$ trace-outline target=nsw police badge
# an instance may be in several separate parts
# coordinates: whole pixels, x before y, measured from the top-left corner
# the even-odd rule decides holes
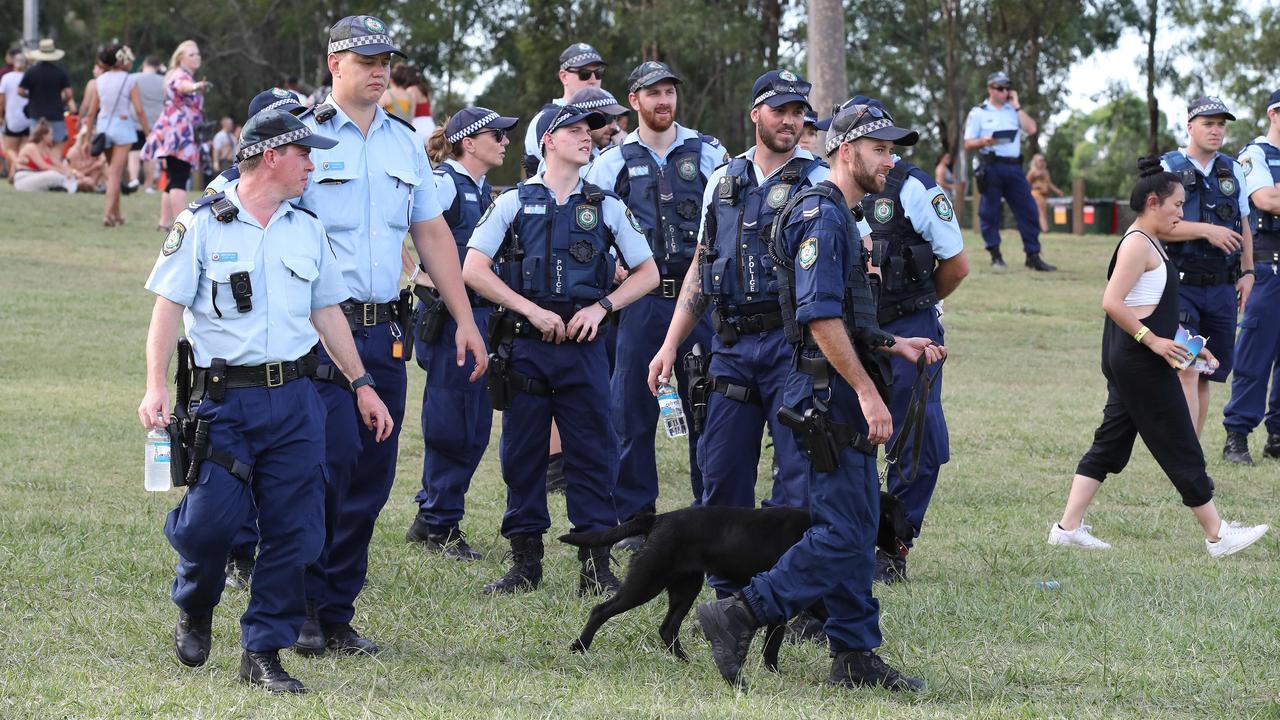
[[[786,202],[792,186],[789,184],[777,184],[769,192],[766,198],[766,202],[769,207],[773,209],[781,208]]]
[[[680,158],[677,164],[677,171],[680,177],[687,181],[693,181],[697,176],[698,168],[694,158],[690,157]]]
[[[384,33],[386,29],[384,25],[377,18],[371,17],[366,17],[363,24],[368,31],[372,33]]]
[[[811,236],[803,241],[800,246],[797,255],[797,261],[802,269],[806,270],[812,267],[816,261],[818,254],[818,241],[816,236]]]
[[[1225,177],[1220,179],[1220,187],[1223,194],[1228,195],[1234,194],[1237,186],[1233,178],[1229,177]]]
[[[954,209],[947,197],[942,194],[938,194],[932,201],[932,206],[936,215],[944,222],[951,222],[954,217]]]
[[[873,208],[873,216],[876,221],[880,223],[885,223],[892,219],[894,215],[894,203],[892,199],[888,198],[880,198],[875,201]]]
[[[591,231],[597,226],[599,219],[599,213],[595,206],[588,204],[577,206],[575,213],[575,218],[578,225],[581,229]]]
[[[186,230],[185,226],[181,223],[175,222],[162,247],[162,254],[169,257],[180,249]]]

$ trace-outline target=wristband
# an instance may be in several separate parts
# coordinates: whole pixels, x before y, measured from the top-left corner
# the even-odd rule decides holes
[[[1147,334],[1149,332],[1149,328],[1144,325],[1133,336],[1136,342],[1141,343],[1143,339]]]
[[[365,374],[350,382],[351,388],[353,392],[359,388],[366,385],[376,388],[376,384],[371,374],[367,372]]]
[[[614,307],[611,301],[606,296],[597,301],[599,305],[605,309],[607,314],[614,312]]]
[[[1240,274],[1241,277],[1248,275],[1252,275],[1256,277],[1255,269],[1250,269],[1242,270]]]
[[[411,285],[415,284],[417,278],[421,272],[420,267],[415,267],[408,279],[407,284]]]

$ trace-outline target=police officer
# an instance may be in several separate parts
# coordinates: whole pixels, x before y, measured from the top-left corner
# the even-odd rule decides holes
[[[306,109],[300,102],[299,98],[293,92],[280,88],[270,88],[257,94],[249,103],[246,117],[251,118],[263,109],[281,109],[296,115],[303,113]],[[231,182],[239,178],[239,171],[237,165],[234,161],[232,165],[218,175],[206,186],[205,195],[210,195],[223,190]]]
[[[605,123],[602,115],[569,104],[543,116],[539,129],[548,168],[499,197],[474,229],[463,274],[470,288],[502,308],[502,316],[491,324],[490,345],[502,362],[495,363],[489,382],[498,409],[504,409],[500,455],[509,497],[500,532],[511,541],[513,565],[503,577],[483,588],[487,594],[536,589],[542,577],[543,535],[550,524],[546,503],[545,482],[550,424],[554,418],[562,436],[568,513],[575,532],[597,531],[616,525],[617,516],[610,493],[617,456],[607,404],[608,371],[603,343],[597,338],[610,313],[635,302],[658,284],[658,271],[640,228],[617,196],[580,179],[579,168],[589,160],[592,142],[589,132]],[[579,593],[616,589],[618,582],[609,569],[609,548],[582,549]],[[625,281],[611,292],[615,261],[610,248],[633,270]]]
[[[1020,143],[1024,135],[1036,133],[1037,124],[1022,108],[1008,75],[1001,70],[990,74],[987,79],[988,100],[972,109],[967,120],[964,138],[965,150],[976,151],[980,165],[977,172],[982,194],[979,209],[981,231],[986,249],[990,252],[992,267],[1002,268],[1006,266],[1000,251],[1001,198],[1008,202],[1016,220],[1026,254],[1025,266],[1036,271],[1055,271],[1056,267],[1048,264],[1041,257],[1039,214],[1021,166]]]
[[[382,21],[369,15],[342,18],[330,29],[327,62],[334,86],[326,101],[301,117],[304,123],[340,139],[338,147],[315,153],[316,168],[299,202],[322,219],[351,297],[342,304],[364,364],[376,381],[376,389],[398,424],[404,413],[406,389],[405,328],[409,320],[407,291],[402,301],[398,288],[406,232],[410,234],[417,253],[457,325],[455,363],[461,367],[473,357],[472,382],[479,378],[487,364],[487,354],[473,319],[458,264],[456,243],[442,215],[423,144],[412,127],[377,106],[388,81],[391,54],[400,54]],[[369,433],[357,425],[349,393],[339,385],[322,383],[319,389],[327,407],[326,463],[329,479],[326,496],[326,546],[320,560],[308,572],[307,588],[310,616],[294,649],[313,656],[331,650],[345,654],[378,652],[378,646],[351,627],[355,600],[366,581],[368,546],[378,514],[387,501],[395,473],[399,431],[382,443],[373,443]]]
[[[165,374],[184,309],[195,362],[196,419],[208,422],[208,460],[195,453],[200,466],[194,483],[165,523],[166,536],[180,556],[171,598],[181,608],[174,636],[178,660],[189,667],[203,666],[210,651],[212,613],[224,585],[223,565],[234,534],[251,508],[258,507],[263,543],[247,609],[242,618],[241,680],[277,692],[302,693],[306,689],[280,666],[278,651],[293,644],[304,618],[303,568],[318,556],[323,542],[324,476],[321,463],[324,441],[324,406],[312,382],[317,362],[310,352],[320,336],[355,391],[355,403],[373,441],[388,438],[394,423],[363,367],[338,304],[348,293],[319,220],[286,201],[301,194],[312,166],[308,151],[334,147],[334,139],[317,135],[287,112],[269,109],[250,119],[242,132],[238,156],[242,176],[222,193],[204,197],[179,216],[145,285],[157,296],[147,340],[147,389],[138,413],[146,427],[164,427],[168,400]]]
[[[816,155],[821,150],[818,143],[819,121],[816,111],[810,110],[805,112],[804,126],[799,144],[801,148]]]
[[[1270,95],[1266,112],[1269,123],[1267,134],[1258,137],[1239,154],[1245,183],[1244,190],[1250,201],[1249,227],[1252,234],[1252,255],[1255,280],[1243,313],[1235,349],[1236,360],[1229,401],[1224,408],[1224,426],[1228,434],[1223,454],[1227,461],[1250,465],[1254,464],[1248,450],[1248,435],[1263,419],[1266,408],[1267,383],[1274,373],[1280,372],[1280,281],[1276,278],[1280,269],[1280,94],[1280,89]],[[1270,410],[1266,414],[1267,440],[1263,450],[1265,457],[1280,458],[1280,383],[1272,380]]]
[[[701,321],[710,301],[715,332],[709,369],[711,391],[706,402],[706,418],[698,449],[705,504],[751,507],[755,502],[755,482],[764,425],[768,422],[774,441],[774,456],[778,466],[769,504],[802,507],[807,503],[807,465],[791,434],[778,424],[777,416],[793,350],[784,337],[774,264],[767,247],[768,230],[786,201],[802,188],[826,179],[829,169],[813,155],[797,147],[803,127],[810,84],[787,70],[765,72],[753,85],[751,118],[756,126],[756,145],[716,170],[708,180],[704,195],[698,254],[693,258],[665,339],[649,366],[649,388],[671,377],[677,351]],[[737,589],[731,584],[712,577],[711,584],[723,593]]]
[[[643,511],[654,511],[659,488],[654,440],[659,408],[647,385],[648,363],[660,347],[676,307],[676,301],[697,248],[697,236],[706,182],[717,166],[729,158],[718,140],[675,122],[681,78],[662,62],[650,61],[638,65],[628,77],[628,102],[639,115],[639,126],[622,144],[603,153],[589,172],[587,181],[618,193],[642,227],[660,272],[660,286],[637,301],[619,320],[618,357],[611,380],[611,402],[619,449],[619,471],[613,494],[620,518],[628,519]],[[691,429],[688,451],[693,503],[700,504],[703,490],[696,450],[700,433]],[[695,343],[711,348],[711,328],[705,312],[676,351],[683,357]],[[688,377],[682,365],[677,368],[678,386],[686,417],[692,417]]]
[[[619,105],[615,97],[609,92],[597,87],[587,87],[578,91],[569,99],[568,103],[585,110],[595,111],[605,117],[605,125],[590,132],[593,143],[590,161],[579,171],[585,180],[594,163],[603,151],[613,146],[614,137],[622,131],[618,123],[620,117],[625,116],[627,109]],[[540,160],[538,167],[539,172],[545,172],[545,160]]]
[[[470,381],[469,369],[456,365],[455,324],[425,273],[415,270],[411,277],[420,300],[415,317],[415,346],[417,362],[427,374],[421,413],[424,450],[421,490],[414,499],[419,509],[405,540],[460,560],[478,560],[482,556],[470,547],[459,527],[464,511],[464,497],[489,441],[493,409],[483,383]],[[467,107],[452,116],[430,139],[429,150],[437,161],[434,176],[438,198],[455,241],[461,267],[474,226],[492,202],[492,190],[484,174],[502,164],[509,141],[508,134],[518,121],[483,107]],[[471,292],[471,315],[477,327],[485,327],[494,308],[490,302]]]
[[[968,260],[958,222],[949,199],[928,173],[897,157],[881,191],[867,194],[861,205],[872,236],[872,265],[879,268],[880,282],[877,317],[880,327],[892,334],[907,337],[927,337],[940,345],[944,344],[939,305],[968,274]],[[905,512],[918,537],[941,467],[949,458],[949,437],[941,403],[941,369],[927,377],[932,378],[923,415],[922,447],[916,459],[914,433],[908,432],[900,449],[900,462],[888,468],[887,490],[904,501]],[[906,427],[917,368],[898,357],[891,361],[894,379],[888,403],[896,431]],[[889,555],[877,548],[877,581],[892,582],[906,578],[906,555]],[[852,102],[862,102],[890,116],[880,101],[858,95]]]
[[[587,43],[575,43],[568,46],[560,55],[558,76],[563,88],[562,97],[548,102],[533,116],[526,133],[522,163],[526,177],[530,177],[539,171],[542,159],[541,138],[537,131],[543,115],[549,113],[553,114],[562,106],[569,103],[574,94],[585,87],[600,88],[606,64],[599,52]]]
[[[892,145],[914,145],[918,133],[893,126],[887,114],[875,106],[860,103],[844,106],[834,117],[825,145],[832,168],[830,179],[800,193],[775,220],[782,225],[772,245],[782,286],[781,294],[788,334],[798,347],[786,387],[785,432],[804,433],[813,527],[768,572],[756,575],[741,593],[699,606],[698,614],[718,668],[725,680],[736,685],[753,636],[760,625],[781,623],[821,599],[830,615],[824,627],[834,660],[828,682],[837,686],[879,686],[894,690],[919,690],[923,682],[900,674],[873,652],[881,643],[878,603],[872,595],[875,541],[878,527],[879,489],[874,447],[889,440],[894,424],[882,398],[886,376],[880,360],[886,351],[914,363],[922,354],[929,361],[939,361],[946,351],[925,337],[897,338],[876,325],[876,307],[866,270],[864,245],[851,212],[867,193],[881,192],[892,167]]]
[[[1185,192],[1183,220],[1165,237],[1159,237],[1180,274],[1179,297],[1179,323],[1189,331],[1207,338],[1206,346],[1219,363],[1215,371],[1204,375],[1192,364],[1179,374],[1198,437],[1203,428],[1209,406],[1210,382],[1224,383],[1232,368],[1238,303],[1246,304],[1254,282],[1252,233],[1245,219],[1251,212],[1242,168],[1236,160],[1220,152],[1227,121],[1236,119],[1218,97],[1201,96],[1189,102],[1187,127],[1189,140],[1186,148],[1169,151],[1162,156],[1162,166],[1181,177]]]

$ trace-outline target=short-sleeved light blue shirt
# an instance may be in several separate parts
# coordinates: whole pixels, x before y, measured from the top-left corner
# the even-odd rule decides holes
[[[605,150],[599,157],[594,160],[586,177],[589,182],[605,189],[612,189],[626,164],[619,145]],[[622,144],[639,144],[646,149],[659,167],[665,167],[667,158],[672,150],[689,139],[700,136],[699,131],[676,124],[676,138],[661,154],[641,141],[638,130],[629,134]],[[728,160],[727,152],[718,144],[703,142],[699,162],[702,177],[709,177],[717,167]]]
[[[719,180],[727,171],[727,163],[718,167],[711,173],[704,191],[702,210],[702,220],[699,226],[698,242],[704,244],[705,224],[708,210],[714,207]],[[757,186],[761,186],[770,178],[782,170],[791,158],[781,164],[767,176],[754,160],[756,147],[753,146],[738,156],[750,160]],[[825,164],[812,168],[801,184],[814,185],[827,179],[831,171]],[[797,146],[792,156],[809,159],[815,158],[811,153]]]
[[[1250,210],[1248,196],[1252,191],[1248,189],[1242,167],[1239,162],[1228,156],[1217,153],[1227,159],[1232,166],[1233,172],[1237,187],[1242,189],[1238,199],[1241,215],[1245,220],[1244,224],[1248,226],[1248,217]],[[1187,158],[1201,176],[1208,176],[1212,169],[1213,160],[1208,165],[1202,165],[1189,155],[1183,147],[1177,151]],[[1161,165],[1166,171],[1170,170],[1169,163],[1162,158]]]
[[[197,366],[208,367],[212,358],[224,358],[231,367],[294,360],[308,353],[318,340],[310,319],[312,310],[336,304],[350,296],[320,220],[286,202],[281,204],[264,228],[243,208],[237,195],[238,181],[227,186],[224,193],[240,212],[228,224],[218,221],[208,206],[180,213],[144,286],[150,291],[189,309],[185,314],[186,334],[191,340]],[[230,284],[230,275],[243,271],[249,273],[252,308],[246,313],[239,313]]]
[[[637,229],[624,203],[616,196],[606,195],[601,205],[601,219],[614,235],[614,241],[628,267],[635,268],[653,256],[645,236]],[[497,254],[520,207],[518,191],[508,191],[499,196],[477,225],[468,244],[469,248],[475,249],[492,258]],[[568,198],[558,204],[567,204],[574,196],[582,194],[583,184],[580,180]],[[525,184],[545,184],[541,173],[527,180]]]
[[[1239,160],[1245,180],[1244,187],[1244,195],[1249,196],[1260,189],[1276,187],[1267,157],[1262,148],[1255,144],[1250,144],[1239,154]],[[1253,142],[1272,144],[1266,136],[1258,136]]]
[[[959,254],[964,248],[961,230],[949,200],[939,185],[928,188],[916,177],[908,175],[899,194],[899,199],[903,212],[917,232],[929,242],[936,257],[940,260],[948,259]],[[939,215],[939,208],[946,211]],[[895,156],[895,164],[900,160]],[[944,199],[935,201],[940,196]]]
[[[991,136],[994,132],[1012,130],[1016,131],[1013,141],[1001,143],[980,150],[978,154],[993,154],[997,156],[1014,158],[1020,156],[1022,135],[1019,113],[1008,102],[998,109],[987,102],[971,109],[966,125],[964,139],[973,139]]]
[[[313,149],[310,156],[315,168],[299,203],[319,216],[329,234],[341,271],[354,299],[361,302],[387,302],[397,298],[402,267],[401,254],[405,236],[412,224],[430,220],[442,214],[424,145],[412,129],[391,118],[379,107],[366,137],[331,97],[325,101],[336,109],[336,115],[321,126],[310,112],[301,119],[312,129],[339,141],[331,150]]]
[[[437,192],[437,199],[441,207],[446,209],[452,206],[458,191],[453,178],[454,177],[444,171],[433,173]],[[465,177],[471,177],[470,172],[457,160],[450,158],[445,160],[443,164],[450,164],[454,170]],[[487,176],[483,175],[478,178],[472,178],[477,187],[482,187]],[[468,201],[476,201],[476,198],[468,196]]]

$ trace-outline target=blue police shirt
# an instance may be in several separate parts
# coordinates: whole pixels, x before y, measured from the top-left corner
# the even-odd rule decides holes
[[[949,200],[940,186],[928,188],[916,177],[908,175],[899,193],[899,202],[905,215],[910,221],[914,230],[929,242],[938,260],[946,260],[959,254],[964,249],[962,233]],[[860,223],[859,230],[865,238],[870,235],[869,226],[864,228]],[[941,206],[947,210],[939,215]],[[894,155],[895,164],[901,159]]]
[[[623,202],[615,196],[606,195],[601,205],[601,219],[614,235],[614,241],[628,267],[635,268],[653,256],[646,239]],[[518,193],[509,191],[499,196],[478,223],[467,246],[476,249],[491,258],[497,254],[520,207]],[[582,184],[580,180],[568,198],[558,204],[563,205],[582,192]],[[541,172],[524,183],[545,185]]]
[[[319,133],[339,140],[331,150],[313,149],[310,156],[315,168],[299,203],[317,214],[327,230],[352,299],[362,302],[387,302],[397,298],[402,267],[401,256],[405,235],[413,223],[428,221],[442,214],[423,143],[413,130],[390,117],[378,107],[367,137],[330,96],[326,102],[334,107],[337,114],[321,127],[312,113],[304,115],[303,122]]]
[[[208,195],[223,191],[233,182],[239,178],[238,165],[233,166],[223,171],[211,181],[206,187],[204,194]]]
[[[978,154],[993,154],[999,157],[1017,158],[1021,153],[1020,145],[1022,135],[1018,112],[1008,102],[998,109],[986,101],[971,110],[967,120],[964,138],[967,140],[991,136],[994,132],[1014,130],[1015,134],[1012,141],[1000,143],[980,150]]]
[[[1248,217],[1250,210],[1248,197],[1251,191],[1247,187],[1241,164],[1228,156],[1222,155],[1232,165],[1233,173],[1237,187],[1242,189],[1238,199],[1241,215],[1246,226],[1248,225]],[[1209,175],[1212,170],[1213,160],[1207,165],[1202,165],[1187,153],[1185,149],[1178,149],[1180,153],[1189,160],[1192,165],[1202,177]],[[1166,171],[1170,170],[1168,163],[1162,159],[1161,164]]]
[[[727,172],[727,164],[721,164],[709,177],[704,193],[702,211],[702,219],[699,226],[698,242],[705,245],[705,224],[708,211],[714,208],[719,181]],[[815,157],[806,150],[797,146],[792,157],[783,162],[770,174],[766,175],[754,160],[756,147],[753,146],[737,157],[749,158],[757,188],[763,185],[771,177],[781,171],[792,158],[797,157],[809,159]],[[812,168],[801,184],[814,185],[827,179],[830,173],[829,167],[822,165]]]
[[[1268,161],[1262,148],[1254,144],[1250,144],[1239,154],[1239,160],[1244,179],[1243,193],[1246,197],[1261,189],[1276,187]],[[1272,144],[1266,136],[1258,136],[1253,142]]]
[[[587,181],[603,188],[612,189],[626,165],[620,146],[614,146],[604,151],[590,166],[590,171],[586,177]],[[672,150],[691,138],[700,137],[700,132],[681,126],[677,122],[675,140],[661,153],[642,142],[639,131],[629,133],[622,145],[634,143],[640,144],[648,150],[655,163],[660,167],[665,167],[667,159]],[[718,166],[728,161],[729,157],[724,148],[718,144],[703,142],[699,162],[702,177],[709,177]]]
[[[449,208],[457,196],[458,191],[452,176],[447,173],[442,172],[435,174],[435,180],[437,199],[441,208]],[[450,157],[443,162],[452,166],[455,171],[466,177],[471,177],[470,173],[460,162]],[[472,178],[478,188],[484,185],[486,175],[482,175],[478,178]],[[471,202],[478,202],[478,198],[474,197],[474,190],[467,189],[467,200]]]
[[[336,304],[350,296],[323,228],[317,219],[286,202],[281,204],[264,228],[242,206],[237,195],[238,181],[225,188],[226,197],[241,211],[228,223],[219,222],[208,207],[180,213],[144,286],[152,292],[189,309],[185,314],[186,333],[192,342],[196,364],[206,368],[215,356],[234,366],[294,360],[308,353],[318,340],[310,319],[312,310]],[[245,314],[238,312],[229,281],[231,274],[248,271],[252,292],[252,308]],[[215,310],[214,283],[218,284]]]

